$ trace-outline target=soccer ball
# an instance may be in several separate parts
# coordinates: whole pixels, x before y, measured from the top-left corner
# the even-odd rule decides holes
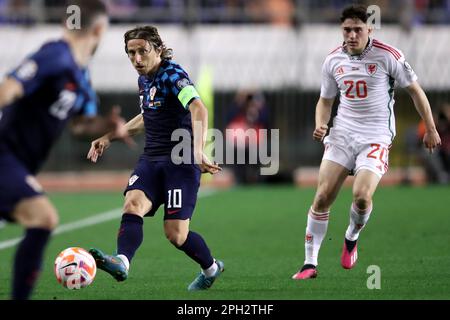
[[[92,283],[96,274],[96,264],[94,259],[91,254],[84,249],[79,247],[71,247],[62,251],[56,258],[54,266],[54,271],[58,282],[68,289],[80,289],[86,287]]]

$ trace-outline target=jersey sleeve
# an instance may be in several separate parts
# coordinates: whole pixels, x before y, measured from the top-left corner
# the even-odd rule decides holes
[[[171,91],[178,99],[184,108],[187,109],[192,101],[197,98],[201,98],[186,72],[183,69],[175,68],[171,70],[170,75],[168,71],[168,85]]]
[[[89,117],[93,117],[97,115],[97,96],[91,84],[89,72],[88,70],[83,70],[80,85],[82,93],[83,94],[79,95],[77,103],[81,104],[78,108],[79,110],[79,114]]]
[[[82,109],[82,114],[88,117],[93,117],[97,115],[97,96],[92,88],[90,88],[88,95],[83,104]]]
[[[407,87],[417,80],[418,78],[412,67],[410,65],[406,60],[403,54],[400,50],[396,50],[400,53],[400,58],[396,59],[396,58],[390,55],[390,64],[391,70],[389,70],[390,74],[396,81],[398,85],[402,88]]]
[[[74,69],[74,76],[77,81],[80,88],[80,94],[78,94],[77,99],[75,103],[75,107],[78,115],[82,115],[88,117],[93,117],[97,115],[97,95],[92,87],[89,75],[89,71],[86,69],[78,74]]]
[[[8,76],[14,78],[22,84],[24,90],[24,94],[27,95],[31,94],[37,90],[42,84],[45,81],[50,77],[62,72],[66,72],[68,68],[67,63],[62,55],[59,55],[57,51],[49,49],[44,47],[32,55],[28,57],[16,67],[13,71],[8,74]]]
[[[323,98],[328,99],[335,98],[338,93],[338,85],[336,81],[333,76],[333,73],[331,69],[329,60],[327,59],[324,63],[322,67],[321,86],[321,91],[320,96]]]

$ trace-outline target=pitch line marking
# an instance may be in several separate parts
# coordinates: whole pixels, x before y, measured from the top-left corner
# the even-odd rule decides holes
[[[91,226],[105,222],[113,220],[121,216],[122,212],[122,208],[116,208],[111,210],[100,213],[93,216],[76,221],[63,224],[59,226],[53,231],[52,236]],[[24,237],[18,237],[0,242],[0,251],[14,246],[18,244]],[[214,190],[207,190],[199,193],[198,197],[201,198],[209,196],[217,192]]]

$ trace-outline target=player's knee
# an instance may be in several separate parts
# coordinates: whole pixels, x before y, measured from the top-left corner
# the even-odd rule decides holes
[[[124,204],[124,209],[123,207],[124,212],[128,213],[142,215],[140,214],[145,213],[144,211],[145,207],[143,203],[137,199],[134,198],[126,199],[126,200]]]
[[[313,206],[313,210],[314,209],[319,212],[324,212],[328,211],[331,204],[330,202],[331,197],[329,196],[327,192],[318,192],[316,195]]]
[[[57,212],[55,211],[53,211],[46,214],[42,221],[42,227],[50,230],[54,230],[56,228],[59,223],[59,217]]]
[[[186,236],[184,233],[177,231],[170,230],[165,232],[166,237],[174,246],[178,247],[182,246],[185,242],[186,240]]]
[[[372,200],[370,193],[363,190],[359,190],[354,193],[353,198],[354,203],[358,209],[363,210],[367,209],[371,204]]]
[[[53,205],[49,201],[46,197],[42,196],[24,200],[17,205],[16,209],[13,213],[13,218],[21,225],[26,228],[41,228],[51,230],[55,229],[59,222],[59,217],[57,212]]]
[[[49,210],[47,211],[43,211],[38,213],[32,220],[28,220],[29,224],[28,225],[26,220],[25,222],[25,226],[27,227],[40,228],[50,230],[54,230],[57,226],[59,222],[59,218],[58,213],[54,210]]]

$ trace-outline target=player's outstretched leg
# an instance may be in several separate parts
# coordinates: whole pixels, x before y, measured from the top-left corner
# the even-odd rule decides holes
[[[96,262],[97,267],[102,270],[108,273],[112,276],[118,281],[123,281],[127,279],[128,275],[128,269],[122,255],[109,255],[105,254],[100,250],[96,248],[90,248],[89,252],[94,258]]]
[[[350,222],[348,227],[346,231],[342,253],[341,258],[341,263],[342,267],[346,269],[350,269],[354,267],[358,259],[357,240],[361,231],[366,224],[369,218],[372,211],[372,206],[371,202],[367,209],[359,209],[355,203],[352,203],[350,211]]]
[[[121,224],[118,232],[117,241],[117,255],[106,255],[101,250],[94,248],[90,249],[89,251],[96,261],[97,267],[100,269],[105,271],[113,276],[118,281],[122,281],[127,280],[130,262],[143,240],[143,218],[135,214],[125,213],[122,215]]]
[[[188,287],[188,290],[191,291],[205,290],[211,287],[214,282],[224,271],[224,264],[223,262],[219,260],[215,260],[214,262],[216,271],[210,276],[206,275],[204,270],[200,273]]]

